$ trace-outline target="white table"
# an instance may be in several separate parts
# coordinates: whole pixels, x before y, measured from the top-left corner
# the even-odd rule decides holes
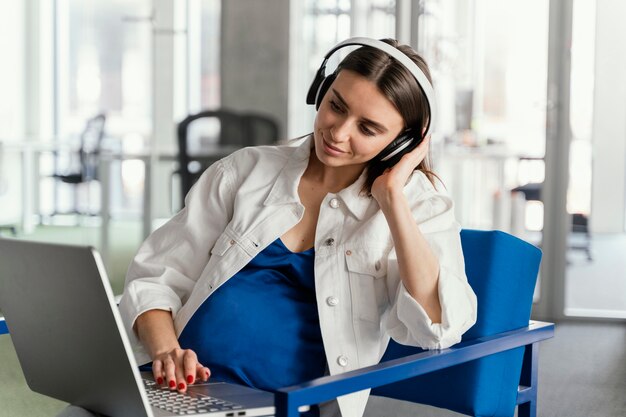
[[[62,152],[66,152],[71,149],[68,143],[59,143],[52,140],[45,141],[27,140],[22,141],[11,141],[3,142],[3,147],[5,151],[5,160],[7,154],[18,154],[21,162],[21,207],[22,205],[20,224],[20,229],[25,233],[33,233],[35,226],[34,215],[39,204],[39,179],[40,175],[39,158],[42,153]]]
[[[101,216],[99,249],[103,258],[107,262],[109,255],[111,211],[111,163],[115,161],[138,160],[143,161],[145,169],[144,186],[142,200],[142,240],[146,238],[152,231],[154,199],[154,167],[161,162],[172,162],[177,160],[178,152],[176,148],[166,148],[128,152],[104,148],[100,150],[99,175],[101,186]],[[32,233],[36,225],[35,216],[38,212],[40,168],[39,159],[43,153],[68,152],[72,150],[69,144],[53,140],[44,141],[38,140],[25,140],[23,141],[2,141],[5,157],[10,154],[18,154],[21,161],[21,230],[25,233]],[[235,146],[216,145],[202,150],[201,153],[194,154],[195,157],[217,160],[226,156],[239,148]]]

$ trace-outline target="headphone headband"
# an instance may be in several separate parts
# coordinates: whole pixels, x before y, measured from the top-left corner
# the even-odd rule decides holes
[[[399,62],[412,74],[426,97],[429,108],[429,121],[422,137],[425,137],[432,132],[435,119],[435,96],[433,87],[424,73],[415,62],[412,61],[409,57],[393,46],[376,39],[361,37],[356,37],[342,41],[327,52],[310,89],[307,98],[307,103],[311,104],[315,104],[315,95],[319,86],[321,81],[327,76],[324,74],[327,61],[338,50],[348,46],[368,46],[383,51]]]

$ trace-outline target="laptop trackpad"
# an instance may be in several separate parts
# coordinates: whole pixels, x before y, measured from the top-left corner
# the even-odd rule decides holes
[[[240,385],[224,383],[208,383],[210,384],[192,385],[188,386],[187,391],[190,393],[204,395],[229,401],[235,403],[244,404],[248,407],[273,405],[274,401],[274,397],[271,393]]]

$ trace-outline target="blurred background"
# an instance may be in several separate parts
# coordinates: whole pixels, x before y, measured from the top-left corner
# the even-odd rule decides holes
[[[611,328],[620,341],[618,355],[622,356],[626,301],[626,59],[624,52],[626,3],[614,0],[305,0],[25,0],[0,3],[0,195],[0,236],[95,246],[101,252],[115,293],[121,293],[127,265],[144,238],[181,208],[183,195],[205,166],[240,147],[279,142],[311,132],[315,111],[304,103],[308,87],[328,48],[351,36],[398,39],[422,53],[431,67],[439,115],[431,147],[435,170],[456,202],[456,215],[464,228],[505,230],[542,247],[544,257],[533,309],[533,318]],[[42,398],[35,402],[24,386],[8,337],[0,338],[0,356],[11,363],[3,380],[19,380],[0,389],[0,398],[10,398],[19,413],[2,415],[52,415],[62,404]]]

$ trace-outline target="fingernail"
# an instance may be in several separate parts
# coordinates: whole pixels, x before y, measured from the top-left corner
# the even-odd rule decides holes
[[[193,377],[192,375],[188,375],[187,378],[187,380],[188,384],[194,383],[193,382]]]
[[[206,378],[208,379],[210,376],[209,372],[207,370],[206,372]]]
[[[176,387],[176,384],[174,380],[170,380],[169,383],[169,387],[172,388]]]
[[[158,377],[157,379],[157,383],[160,385],[163,384],[163,379],[162,377]]]
[[[185,388],[185,384],[183,383],[179,383],[178,385],[178,389],[181,390],[183,390]]]

